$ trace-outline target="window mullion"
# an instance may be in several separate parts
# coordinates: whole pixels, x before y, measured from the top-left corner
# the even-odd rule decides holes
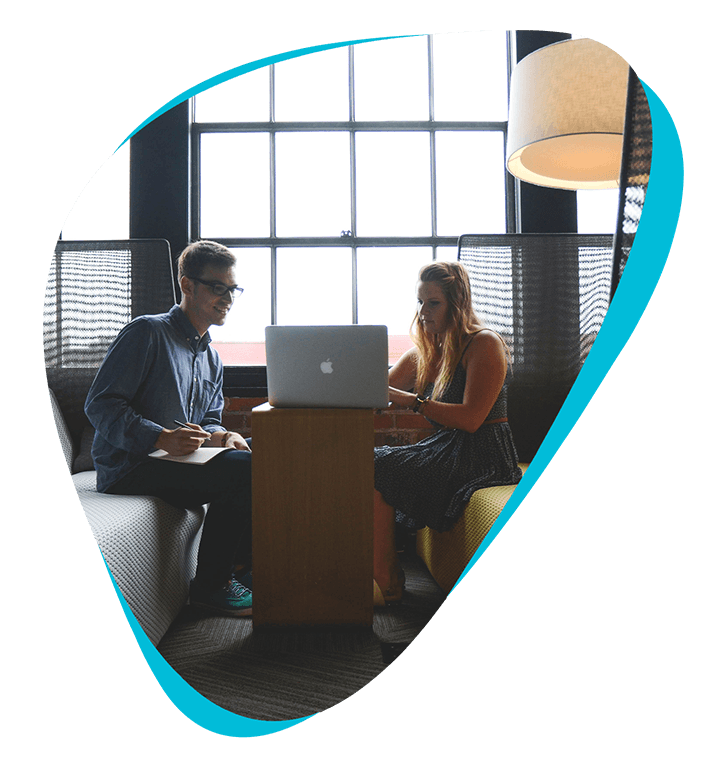
[[[431,128],[429,136],[430,144],[430,149],[431,223],[431,233],[432,237],[437,237],[437,194],[436,173],[437,169],[436,160],[436,133],[434,128]],[[429,117],[431,124],[434,123],[434,78],[433,55],[432,35],[428,35],[427,39],[428,45],[428,95]],[[432,251],[432,260],[435,261],[437,257],[437,247],[433,244]]]
[[[270,237],[274,239],[276,235],[276,132],[272,129],[269,134],[270,194]],[[277,324],[278,311],[277,306],[277,247],[272,245],[270,251],[270,260],[271,284],[270,288],[271,312],[271,325]],[[270,64],[269,69],[269,110],[271,125],[275,120],[275,64]]]
[[[356,133],[353,127],[349,134],[350,144],[349,148],[350,156],[350,205],[351,209],[350,217],[352,245],[351,250],[352,272],[351,290],[352,294],[352,324],[358,324],[358,280],[357,247],[354,239],[357,237],[357,199],[356,172],[357,168],[356,157]],[[355,121],[355,95],[354,46],[348,46],[348,63],[349,119],[352,125]]]
[[[352,323],[359,323],[360,311],[365,301],[359,297],[359,249],[363,249],[366,255],[371,247],[428,248],[425,258],[442,259],[443,251],[457,244],[457,238],[449,235],[439,236],[439,183],[444,181],[446,177],[439,178],[438,148],[437,133],[442,132],[443,159],[446,166],[450,161],[446,157],[456,144],[453,138],[464,139],[463,132],[500,132],[506,141],[507,122],[492,120],[469,120],[463,112],[451,112],[439,117],[460,118],[460,120],[438,120],[437,109],[443,110],[444,85],[443,70],[436,76],[435,67],[445,65],[443,41],[439,36],[425,35],[425,48],[417,65],[427,69],[427,103],[426,115],[410,113],[412,119],[403,119],[403,114],[393,115],[393,120],[357,120],[356,67],[355,46],[347,45],[347,89],[348,101],[341,111],[318,115],[319,120],[291,120],[298,117],[313,118],[313,114],[288,114],[289,120],[277,121],[275,64],[268,65],[268,93],[262,97],[268,104],[267,116],[257,115],[260,120],[252,121],[253,113],[207,113],[210,121],[197,123],[193,112],[190,141],[192,152],[190,169],[192,190],[190,198],[191,234],[196,238],[201,237],[201,154],[202,135],[217,133],[238,134],[259,132],[268,135],[269,209],[268,236],[237,237],[231,218],[229,228],[231,235],[216,240],[236,248],[251,248],[264,247],[269,251],[270,265],[270,323],[277,324],[279,315],[278,249],[295,250],[300,247],[321,249],[342,247],[343,265],[350,248]],[[290,238],[278,236],[278,184],[277,137],[279,133],[292,133],[347,132],[348,142],[349,183],[350,187],[349,218],[350,233],[342,232],[332,233],[332,225],[327,236],[294,236]],[[417,142],[415,165],[430,163],[429,167],[421,168],[422,176],[429,174],[430,196],[431,231],[429,236],[375,236],[371,234],[358,235],[358,219],[359,215],[358,186],[362,172],[357,155],[357,132],[366,132],[366,136],[375,132],[427,133],[429,153],[426,157],[424,143]],[[506,171],[505,230],[512,233],[516,227],[516,214],[519,208],[513,179]],[[513,65],[513,36],[509,32],[506,37],[507,67],[509,75]],[[453,231],[463,226],[459,215],[451,220],[457,224],[450,227]],[[208,162],[206,187],[210,190],[210,162]],[[502,212],[498,209],[499,219],[494,227],[502,228]],[[483,153],[487,143],[478,139],[478,145]],[[259,173],[264,176],[264,161],[261,160]],[[472,219],[474,209],[467,213],[466,219]],[[423,214],[424,225],[419,224],[417,228],[427,229]],[[280,173],[286,172],[284,159]],[[459,196],[453,192],[447,192],[442,195]],[[243,232],[244,226],[238,220],[239,230]],[[339,227],[349,227],[346,219]],[[468,137],[469,144],[476,141]],[[443,208],[444,215],[451,216]],[[220,120],[211,120],[216,115]],[[222,162],[218,168],[222,173]]]

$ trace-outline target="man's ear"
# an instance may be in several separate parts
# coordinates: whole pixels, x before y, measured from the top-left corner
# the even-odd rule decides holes
[[[181,293],[185,296],[192,296],[193,292],[194,285],[191,279],[186,276],[182,276],[179,282]]]

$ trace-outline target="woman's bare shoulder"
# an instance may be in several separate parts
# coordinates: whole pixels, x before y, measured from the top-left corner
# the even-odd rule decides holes
[[[497,356],[505,358],[505,345],[499,334],[488,328],[483,328],[474,334],[470,342],[467,347],[465,355],[466,361],[478,357]]]

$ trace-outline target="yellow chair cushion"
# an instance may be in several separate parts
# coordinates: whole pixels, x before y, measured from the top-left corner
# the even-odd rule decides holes
[[[517,485],[508,485],[481,489],[475,492],[468,503],[462,516],[449,531],[441,533],[426,527],[417,532],[416,551],[426,564],[431,574],[444,591],[449,592],[453,587],[496,520],[515,489]],[[520,464],[524,474],[529,464]]]

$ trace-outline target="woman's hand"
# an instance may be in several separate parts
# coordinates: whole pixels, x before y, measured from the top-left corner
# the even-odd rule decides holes
[[[414,406],[416,399],[416,394],[408,392],[389,386],[389,401],[393,406],[405,409],[409,409]]]
[[[448,428],[458,429],[471,433],[475,432],[487,417],[501,390],[505,378],[507,365],[501,340],[496,334],[488,330],[478,333],[468,347],[464,365],[466,372],[466,385],[461,404],[447,403],[427,399],[420,413],[425,417]],[[394,407],[411,410],[416,404],[416,394],[390,386],[389,391],[389,400]]]

